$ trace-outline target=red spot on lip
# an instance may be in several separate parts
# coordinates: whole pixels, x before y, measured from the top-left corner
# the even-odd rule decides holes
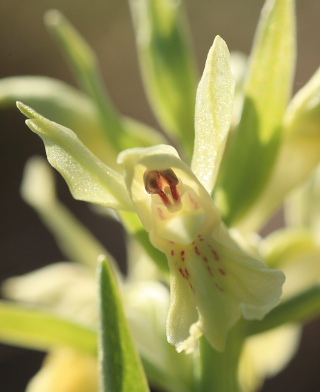
[[[186,272],[187,277],[190,277],[190,274],[188,270],[189,269],[185,269],[185,274]]]
[[[226,272],[221,268],[219,268],[219,271],[221,275],[225,276],[226,274]]]
[[[217,252],[213,249],[211,249],[213,255],[215,260],[218,260],[216,261],[220,260],[220,258]]]
[[[182,256],[186,253],[185,252],[183,249],[181,252],[181,256]]]
[[[194,249],[197,255],[200,255],[200,251],[199,251],[198,247],[195,246]]]
[[[207,264],[208,261],[207,257],[203,257],[203,259]]]
[[[186,277],[183,270],[181,269],[183,268],[179,268],[179,270],[180,274],[184,277],[182,278],[186,278]]]
[[[211,276],[214,277],[214,275],[210,267],[211,266],[207,266],[207,268]]]
[[[171,250],[171,255],[174,256],[175,252],[174,250]]]
[[[219,291],[224,292],[224,288],[219,285],[216,283],[215,284],[216,287]]]

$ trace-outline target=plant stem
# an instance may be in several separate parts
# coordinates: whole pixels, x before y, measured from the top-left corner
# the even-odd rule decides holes
[[[238,323],[230,332],[227,341],[225,349],[222,353],[214,350],[204,336],[200,339],[200,375],[198,385],[197,392],[242,392],[238,380],[238,364],[244,337],[242,324]]]

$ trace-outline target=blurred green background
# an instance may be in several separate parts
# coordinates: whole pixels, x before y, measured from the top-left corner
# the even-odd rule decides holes
[[[128,6],[125,0],[0,0],[0,78],[15,75],[46,75],[74,84],[71,73],[43,25],[43,15],[46,10],[54,8],[61,10],[80,31],[97,53],[109,92],[120,112],[158,127],[147,103],[140,79],[134,39]],[[24,117],[15,109],[0,110],[1,207],[0,212],[0,280],[15,274],[21,274],[50,263],[63,259],[52,238],[32,210],[23,203],[19,195],[19,188],[24,164],[27,158],[34,154],[45,154],[41,140],[29,131],[24,124]],[[215,35],[220,34],[231,50],[237,50],[249,53],[257,22],[264,0],[187,0],[186,4],[191,28],[191,32],[200,71],[203,67],[206,55]],[[305,328],[302,345],[297,356],[283,373],[274,379],[266,382],[263,392],[318,392],[320,388],[320,322],[313,322]],[[320,0],[297,0],[298,36],[298,60],[294,91],[298,89],[309,79],[320,63]],[[0,391],[23,391],[28,379],[40,366],[42,355],[0,344]],[[118,259],[125,260],[124,245],[121,238],[121,229],[115,224],[109,224],[103,219],[92,214],[85,203],[73,202],[63,181],[59,180],[59,192],[64,201],[73,209]]]

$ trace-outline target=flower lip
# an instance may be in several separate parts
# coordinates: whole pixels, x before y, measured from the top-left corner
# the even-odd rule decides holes
[[[169,169],[158,171],[160,170],[150,170],[145,172],[143,178],[145,186],[145,190],[150,194],[158,194],[161,198],[164,204],[167,206],[171,205],[171,204],[180,202],[180,195],[177,187],[179,180],[173,170],[169,168]]]

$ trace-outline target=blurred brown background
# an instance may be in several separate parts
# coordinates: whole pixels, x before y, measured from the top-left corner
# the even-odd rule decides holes
[[[54,77],[74,84],[71,74],[59,51],[48,35],[42,22],[43,14],[47,9],[54,8],[61,10],[82,33],[97,53],[110,95],[121,112],[157,127],[156,122],[147,104],[139,75],[133,34],[128,7],[125,0],[0,0],[0,78],[15,75],[44,75]],[[52,238],[31,209],[23,203],[19,195],[19,188],[24,164],[27,158],[34,154],[45,154],[41,140],[29,131],[25,125],[23,116],[14,108],[0,111],[1,188],[0,229],[0,279],[23,273],[47,264],[63,259]],[[200,69],[203,68],[206,55],[215,35],[220,34],[226,41],[230,50],[240,50],[248,54],[259,15],[264,0],[187,0],[187,5],[192,34]],[[266,382],[263,392],[320,392],[320,322],[313,322],[305,328],[301,347],[298,355],[284,372],[274,379]],[[298,62],[294,90],[298,89],[309,79],[320,63],[320,0],[297,0],[298,34]],[[0,391],[23,391],[27,381],[40,365],[43,355],[18,348],[0,345]],[[115,240],[115,231],[121,235],[121,229],[92,214],[84,203],[73,202],[65,185],[59,179],[59,192],[61,197],[90,228],[118,259],[125,259],[122,239]]]

